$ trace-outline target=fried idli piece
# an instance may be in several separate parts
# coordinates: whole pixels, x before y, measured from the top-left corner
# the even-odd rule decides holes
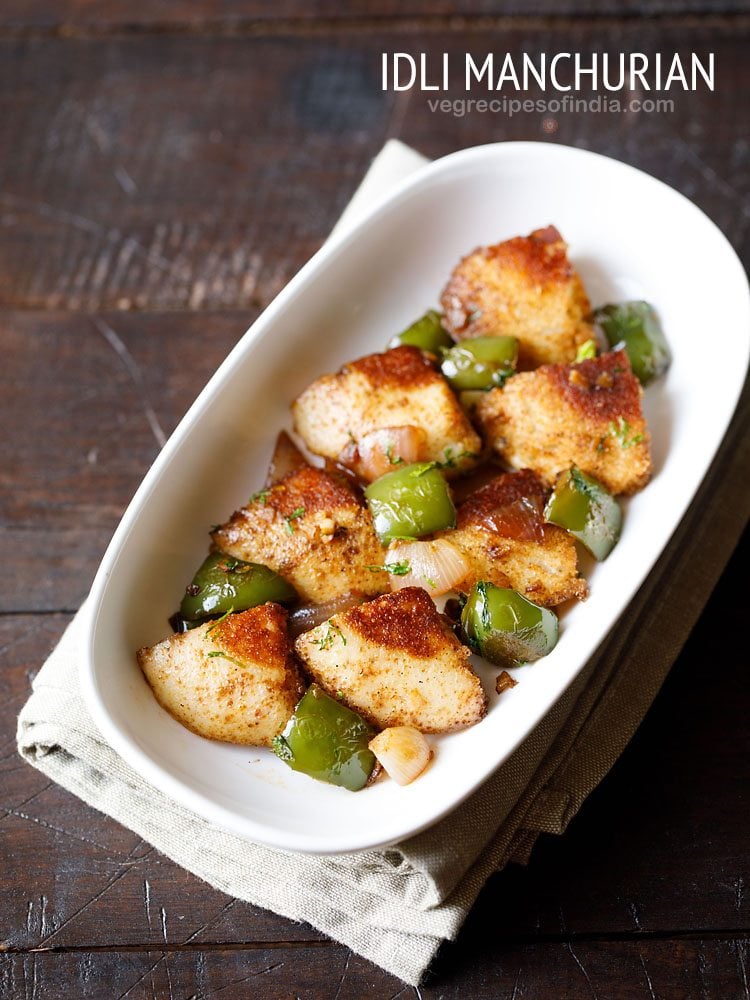
[[[425,733],[443,732],[469,726],[480,720],[486,712],[486,698],[480,682],[469,663],[470,651],[457,640],[449,624],[423,588],[411,587],[386,595],[337,615],[296,640],[295,648],[307,672],[325,689],[378,727],[411,726]]]
[[[383,563],[382,548],[376,536],[370,514],[361,497],[342,478],[309,465],[291,473],[280,482],[257,493],[223,525],[212,532],[213,543],[223,552],[240,560],[266,565],[291,583],[304,603],[323,603],[343,594],[356,592],[364,596],[382,593],[389,589],[387,573],[367,569]]]
[[[478,248],[458,263],[441,296],[444,326],[458,339],[486,336],[510,335],[519,339],[519,368],[533,368],[541,364],[572,362],[579,346],[595,335],[587,319],[592,308],[580,278],[568,257],[567,246],[555,226],[533,231],[528,237],[516,237],[491,246]]]
[[[312,452],[348,466],[369,482],[390,469],[386,466],[419,461],[435,461],[444,464],[448,475],[469,468],[475,464],[481,448],[480,440],[445,379],[423,352],[412,346],[400,346],[382,353],[366,356],[344,366],[338,373],[325,375],[313,382],[295,401],[292,408],[295,429]],[[408,445],[416,450],[402,455],[399,450],[405,428],[413,430]],[[378,449],[381,462],[374,462],[370,453],[374,445]],[[386,431],[393,430],[390,441]]]
[[[553,484],[558,474],[574,465],[598,481],[612,494],[633,494],[645,486],[652,474],[649,431],[642,410],[642,388],[633,373],[626,352],[619,350],[571,365],[549,365],[513,376],[503,386],[487,393],[476,408],[476,419],[488,444],[511,467],[532,469],[548,487]]]
[[[197,734],[210,739],[243,745],[268,746],[289,719],[304,689],[286,632],[286,612],[277,604],[268,603],[170,637],[153,646],[140,649],[137,654],[138,662],[159,703],[178,721]]]

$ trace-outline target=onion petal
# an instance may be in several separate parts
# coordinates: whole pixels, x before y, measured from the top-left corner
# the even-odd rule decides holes
[[[425,736],[419,731],[411,727],[399,726],[385,729],[370,741],[369,748],[389,776],[400,785],[407,785],[422,773],[431,759],[432,750]]]
[[[339,457],[340,462],[354,469],[363,480],[370,482],[394,470],[402,464],[410,464],[418,461],[422,458],[426,437],[425,430],[411,425],[381,428],[370,432],[346,447]]]
[[[385,565],[389,569],[391,590],[395,591],[406,587],[422,587],[433,597],[442,595],[456,588],[464,579],[470,571],[470,565],[465,557],[456,546],[446,539],[436,539],[429,541],[401,542],[392,542],[389,547]]]
[[[281,431],[277,438],[273,454],[268,467],[265,484],[265,488],[275,485],[291,473],[310,464],[286,431]]]
[[[355,593],[345,593],[323,603],[300,606],[290,613],[288,620],[288,631],[292,638],[310,630],[327,621],[334,615],[345,611],[364,602],[365,598],[361,594]]]

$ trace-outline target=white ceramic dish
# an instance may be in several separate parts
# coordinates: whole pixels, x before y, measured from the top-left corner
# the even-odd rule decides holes
[[[501,764],[557,700],[613,625],[659,556],[698,487],[725,432],[745,377],[750,339],[750,300],[744,271],[725,237],[692,203],[662,183],[621,163],[581,150],[539,143],[507,143],[468,149],[428,165],[409,178],[347,233],[331,241],[306,265],[246,334],[200,395],[151,468],[117,530],[93,585],[83,683],[87,704],[104,737],[141,774],[174,799],[218,825],[276,847],[320,853],[345,852],[396,842],[426,827],[452,809]],[[551,223],[562,231],[595,305],[640,296],[656,304],[675,357],[666,379],[647,389],[645,407],[653,435],[655,475],[650,485],[628,503],[623,537],[609,559],[590,572],[591,598],[565,614],[558,646],[545,660],[515,672],[521,683],[497,700],[493,693],[487,719],[465,731],[438,739],[435,763],[407,789],[386,780],[356,795],[294,773],[267,751],[211,743],[188,732],[157,705],[135,662],[135,649],[165,637],[181,591],[206,552],[208,525],[223,520],[261,484],[276,432],[288,422],[288,404],[314,377],[360,355],[383,348],[391,336],[433,304],[457,258],[476,247]],[[489,692],[498,668],[479,667]]]

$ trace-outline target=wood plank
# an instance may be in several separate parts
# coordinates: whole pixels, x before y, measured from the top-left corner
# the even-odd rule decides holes
[[[17,313],[0,315],[0,345],[5,362],[0,373],[0,411],[4,432],[0,446],[0,519],[5,529],[0,535],[0,551],[15,569],[0,580],[0,611],[74,610],[85,596],[103,551],[126,505],[168,435],[212,373],[253,318],[252,314],[161,316],[125,313],[112,317]]]
[[[251,996],[256,1000],[310,1000],[335,997],[340,1000],[416,997],[432,1000],[470,997],[474,1000],[504,996],[574,1000],[597,998],[683,1000],[687,997],[724,998],[746,995],[747,937],[710,939],[555,943],[516,946],[497,941],[493,950],[465,951],[462,962],[450,971],[440,969],[418,992],[339,946],[163,951],[85,951],[0,955],[0,987],[8,997],[34,996],[35,1000],[55,1000],[75,989],[76,1000],[107,1000],[117,997],[141,1000],[169,997],[205,1000],[221,995],[230,998]]]
[[[745,935],[737,939],[581,941],[509,945],[499,936],[495,938],[494,947],[467,942],[461,955],[444,973],[439,960],[435,967],[435,979],[428,981],[429,991],[422,990],[423,997],[511,997],[515,989],[517,997],[553,997],[557,1000],[615,997],[619,1000],[657,997],[661,1000],[684,1000],[689,997],[722,998],[744,995],[746,984],[747,946]]]
[[[170,944],[210,941],[318,940],[321,936],[307,925],[297,924],[225,896],[158,853],[136,835],[78,800],[21,760],[15,750],[16,717],[29,693],[30,682],[71,617],[66,615],[0,616],[0,881],[3,904],[0,910],[0,950],[74,945],[80,942],[98,945],[163,945],[167,933]]]
[[[191,309],[264,306],[318,246],[385,137],[389,104],[377,90],[376,62],[364,51],[347,54],[347,43],[325,44],[279,40],[208,42],[159,36],[136,41],[6,43],[0,47],[0,92],[8,95],[0,122],[0,142],[17,152],[0,165],[4,224],[0,248],[0,303],[93,310],[107,302],[114,308]],[[331,114],[330,102],[342,91],[351,94],[339,113]]]
[[[5,94],[0,121],[0,142],[14,153],[0,164],[0,306],[51,309],[256,309],[265,305],[321,243],[373,156],[388,136],[400,136],[433,157],[472,144],[504,139],[535,139],[579,145],[627,160],[676,186],[709,212],[747,258],[750,246],[745,205],[750,194],[749,146],[741,142],[750,90],[750,64],[746,58],[750,26],[742,20],[695,25],[657,22],[524,24],[495,33],[479,25],[456,31],[383,29],[310,36],[203,38],[162,35],[121,38],[6,40],[0,43],[0,92]],[[427,93],[384,94],[380,88],[380,51],[449,52],[457,67],[467,49],[479,59],[492,50],[537,54],[561,49],[573,51],[715,52],[719,83],[715,93],[676,94],[673,113],[575,112],[490,113],[458,107],[451,112],[430,111]],[[463,81],[455,80],[451,96],[463,96]],[[556,120],[556,132],[544,132],[543,121]]]
[[[633,743],[563,838],[543,838],[526,870],[514,866],[489,880],[456,945],[446,949],[446,968],[452,969],[468,947],[492,955],[500,942],[527,942],[604,934],[644,936],[681,931],[730,933],[750,926],[750,848],[746,833],[747,797],[744,763],[750,750],[750,696],[744,666],[744,633],[740,625],[740,586],[749,544],[746,539]],[[163,944],[162,909],[172,945],[320,939],[315,931],[223,896],[147,847],[137,837],[53,785],[14,755],[15,718],[27,695],[29,680],[65,626],[68,616],[0,616],[0,792],[3,907],[0,921],[2,948],[156,946]],[[716,665],[716,632],[719,621],[724,625],[720,673]]]
[[[67,35],[88,31],[138,30],[245,31],[267,29],[286,21],[282,28],[288,31],[314,27],[316,21],[324,20],[329,30],[338,23],[417,19],[433,21],[438,18],[461,17],[505,18],[510,17],[652,17],[743,13],[747,9],[742,0],[585,0],[350,0],[345,4],[331,0],[168,0],[156,5],[145,0],[100,0],[95,4],[82,0],[5,0],[0,16],[0,29],[54,31]]]
[[[511,867],[491,880],[466,925],[465,936],[491,938],[496,931],[518,935],[608,932],[641,934],[667,929],[750,928],[750,844],[746,835],[750,800],[744,775],[750,750],[750,705],[742,622],[745,614],[740,580],[750,554],[750,535],[748,531],[666,682],[632,742],[600,787],[590,796],[564,837],[542,837],[527,868]]]

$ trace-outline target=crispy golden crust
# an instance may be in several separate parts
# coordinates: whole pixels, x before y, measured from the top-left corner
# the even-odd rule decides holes
[[[586,319],[592,308],[579,276],[568,259],[567,246],[556,229],[550,226],[524,237],[518,237],[487,247],[479,248],[461,260],[454,270],[441,298],[445,326],[459,339],[482,336],[512,335],[519,338],[519,367],[532,368],[540,364],[573,361],[578,346],[594,335]]]
[[[260,492],[243,509],[248,510],[261,508],[270,514],[285,520],[303,507],[306,516],[359,504],[358,498],[349,486],[339,478],[312,466],[305,466],[287,476],[274,486]]]
[[[479,721],[486,712],[486,698],[478,678],[470,668],[468,649],[459,643],[425,591],[419,588],[405,588],[343,613],[296,639],[295,647],[306,669],[318,683],[380,728],[401,725],[413,726],[423,732],[441,732],[464,727]]]
[[[217,622],[211,629],[209,634],[214,645],[237,658],[250,661],[261,666],[272,666],[284,660],[289,655],[289,645],[286,632],[287,611],[276,603],[268,603],[241,613],[228,615]]]
[[[366,507],[349,486],[334,476],[320,469],[309,467],[294,472],[275,486],[263,491],[211,534],[218,549],[236,558],[266,565],[292,583],[303,602],[322,603],[344,593],[358,592],[365,596],[388,591],[388,574],[370,571],[367,566],[383,564],[383,554]]]
[[[286,635],[286,612],[276,604],[267,604],[229,617],[217,624],[209,623],[179,635],[174,635],[151,647],[145,647],[137,652],[138,662],[159,703],[187,728],[205,738],[246,745],[268,745],[286,723],[303,691],[303,685]]]
[[[580,413],[582,419],[598,422],[623,419],[632,424],[642,419],[642,389],[637,379],[633,374],[627,354],[623,351],[612,351],[591,359],[569,365],[550,366],[546,372],[549,381],[565,400],[571,409]]]
[[[396,651],[423,658],[439,655],[445,646],[446,636],[451,635],[449,624],[437,613],[434,603],[424,589],[412,587],[351,609],[346,615],[347,626],[365,641],[381,647],[386,651]]]
[[[341,374],[358,373],[365,377],[371,385],[410,390],[433,383],[435,374],[434,367],[427,357],[417,348],[405,345],[380,353],[369,355],[348,363],[342,367]]]
[[[557,475],[573,464],[599,481],[614,494],[631,494],[642,488],[651,477],[650,435],[641,408],[642,391],[624,351],[615,351],[578,364],[541,367],[533,372],[524,372],[510,378],[502,388],[492,390],[480,401],[476,412],[477,420],[488,443],[512,467],[533,469],[547,485],[552,485]]]
[[[572,537],[559,527],[544,523],[543,513],[548,491],[536,475],[528,469],[515,473],[502,474],[467,498],[457,508],[457,529],[441,534],[458,548],[470,563],[471,570],[464,582],[467,589],[480,579],[515,590],[536,603],[552,607],[572,598],[585,599],[588,593],[587,582],[578,576],[576,547]]]
[[[309,386],[292,405],[295,428],[312,452],[345,464],[353,446],[374,431],[386,428],[412,426],[424,431],[424,452],[419,460],[432,461],[454,460],[456,472],[475,464],[481,443],[445,379],[416,347],[402,346],[382,353],[371,355],[348,364],[336,374],[324,375]]]

